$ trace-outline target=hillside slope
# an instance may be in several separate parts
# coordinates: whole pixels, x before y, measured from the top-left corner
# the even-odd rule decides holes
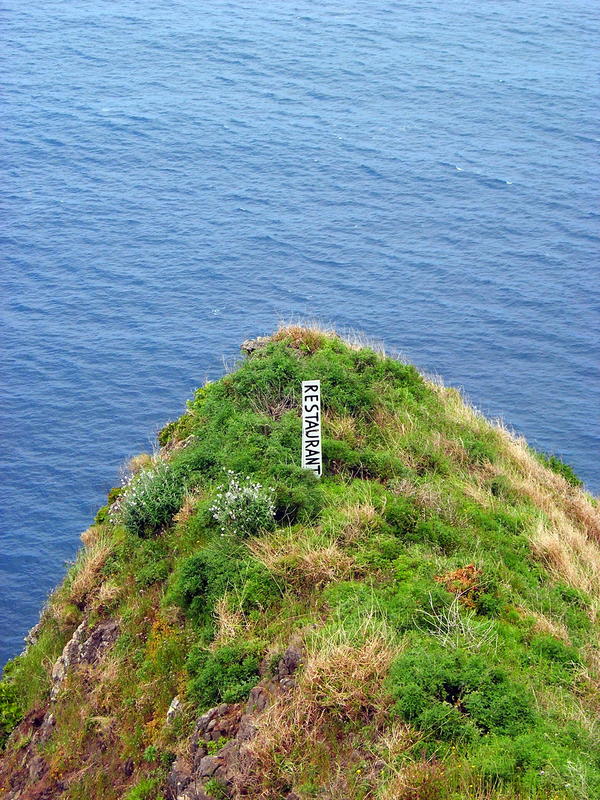
[[[566,464],[536,453],[499,425],[491,424],[464,402],[459,393],[423,378],[415,368],[317,329],[289,327],[246,347],[247,355],[234,372],[197,390],[184,415],[160,431],[157,453],[133,458],[124,485],[114,490],[83,538],[84,546],[61,586],[52,595],[24,653],[8,664],[0,689],[0,797],[13,799],[200,800],[204,798],[433,800],[449,798],[600,798],[600,639],[600,513]],[[322,381],[324,478],[300,469],[299,385],[310,378]]]

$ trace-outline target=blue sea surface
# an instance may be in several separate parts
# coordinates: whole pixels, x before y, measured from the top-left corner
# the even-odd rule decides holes
[[[60,580],[95,512],[128,456],[153,447],[154,434],[165,421],[179,414],[194,388],[232,364],[243,338],[270,332],[280,319],[305,318],[367,333],[465,392],[487,415],[502,417],[534,445],[568,460],[594,492],[600,489],[598,331],[600,302],[598,274],[599,99],[595,50],[600,40],[600,8],[588,0],[351,2],[347,0],[199,2],[188,0],[5,0],[3,13],[2,278],[2,507],[0,573],[0,663],[18,653],[50,590]]]

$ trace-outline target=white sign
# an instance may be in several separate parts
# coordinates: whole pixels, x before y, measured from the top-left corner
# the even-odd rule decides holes
[[[321,426],[321,412],[320,381],[302,381],[302,468],[309,469],[313,471],[317,477],[321,477],[322,471]]]

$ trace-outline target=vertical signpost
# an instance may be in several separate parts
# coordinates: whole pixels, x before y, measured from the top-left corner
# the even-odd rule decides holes
[[[320,381],[302,381],[302,468],[312,470],[317,477],[321,477],[322,473],[321,422],[321,408]]]

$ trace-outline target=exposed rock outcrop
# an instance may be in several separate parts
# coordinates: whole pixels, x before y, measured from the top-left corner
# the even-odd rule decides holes
[[[266,337],[258,337],[254,339],[248,339],[244,341],[241,345],[241,351],[249,355],[253,354],[256,351],[264,347],[272,340],[271,337]]]
[[[201,716],[197,721],[188,752],[175,761],[167,781],[169,800],[204,800],[208,797],[204,790],[207,779],[217,779],[226,787],[243,782],[243,775],[252,770],[252,761],[246,757],[244,750],[248,741],[252,739],[256,731],[255,720],[280,693],[289,691],[295,684],[294,674],[302,662],[302,654],[298,647],[290,646],[279,661],[272,677],[266,678],[253,688],[246,703],[222,704],[211,709]],[[213,752],[210,743],[227,740],[217,752]]]
[[[96,664],[116,639],[119,631],[119,624],[115,619],[100,623],[89,633],[87,626],[88,622],[84,620],[75,631],[72,637],[65,646],[61,655],[54,664],[52,671],[52,679],[51,700],[55,700],[61,688],[63,682],[69,670],[74,666],[80,663]]]

